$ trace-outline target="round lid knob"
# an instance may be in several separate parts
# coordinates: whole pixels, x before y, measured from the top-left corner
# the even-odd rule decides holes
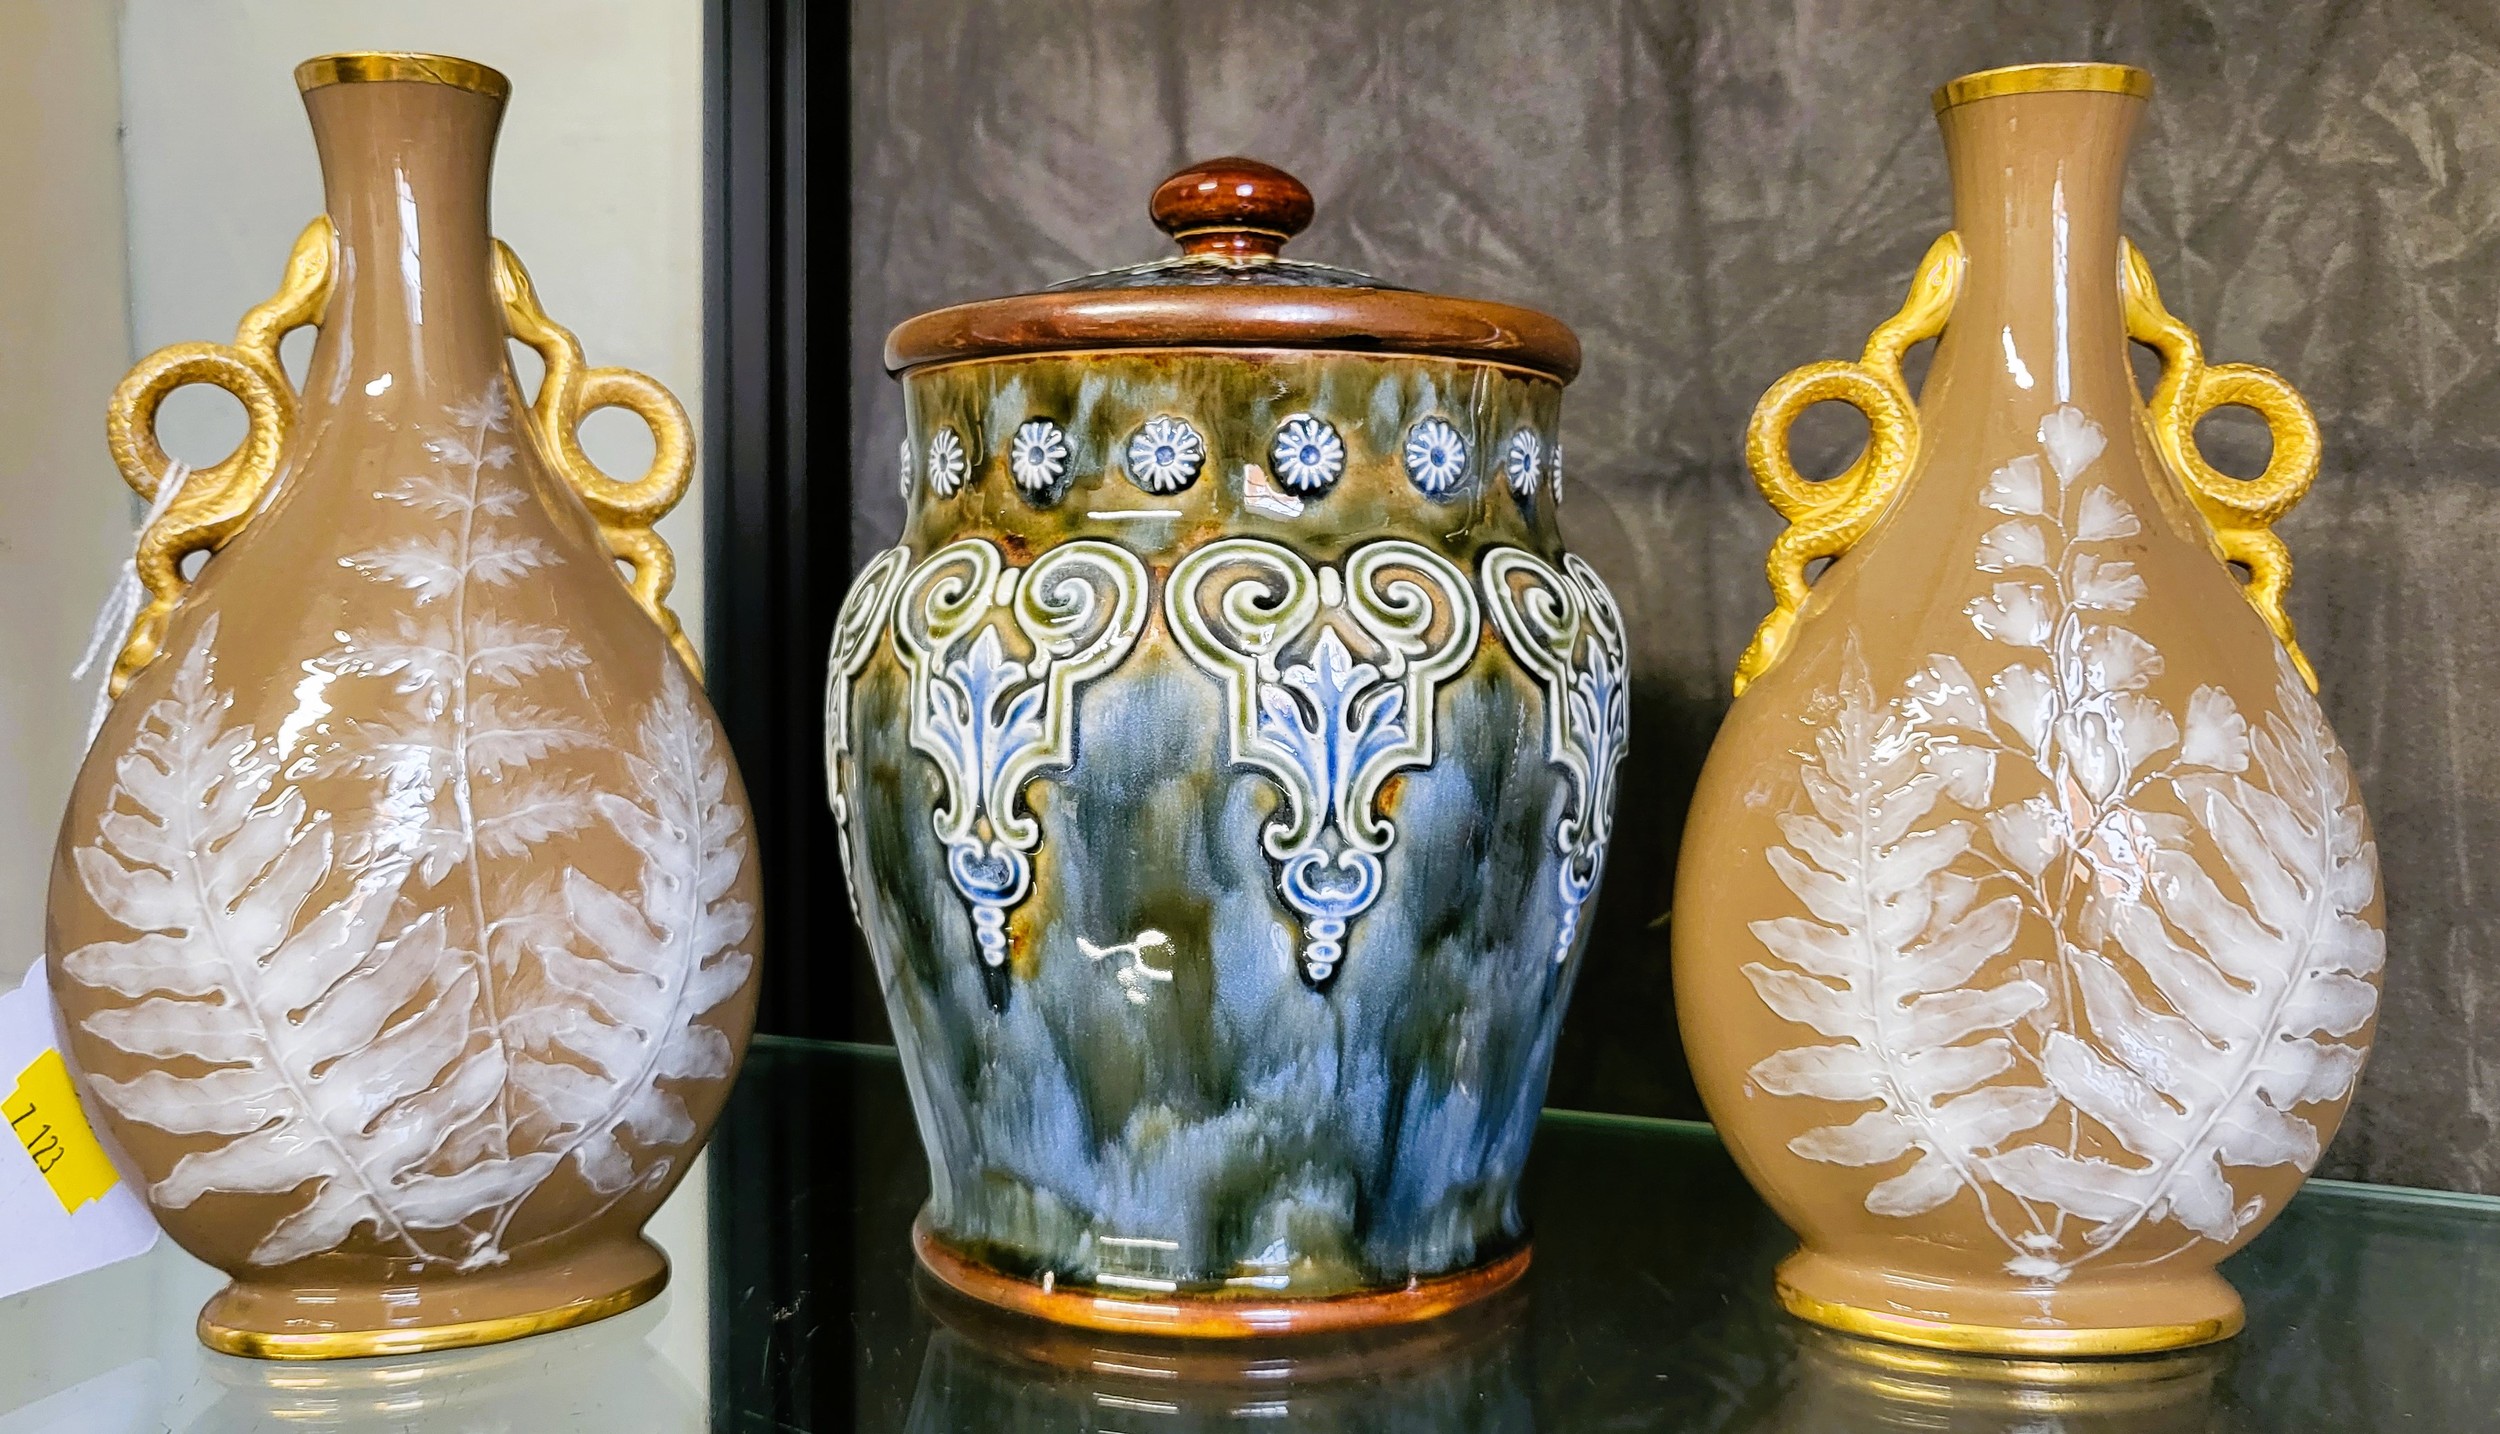
[[[1315,211],[1311,194],[1303,184],[1285,171],[1252,159],[1226,156],[1189,166],[1161,182],[1151,198],[1150,211],[1155,224],[1178,241],[1184,255],[1277,256],[1285,242],[1308,225]]]

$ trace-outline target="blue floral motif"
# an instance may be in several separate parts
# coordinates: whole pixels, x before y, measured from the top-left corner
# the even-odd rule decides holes
[[[1343,440],[1329,423],[1305,412],[1289,416],[1279,427],[1269,452],[1277,481],[1296,493],[1312,494],[1330,487],[1342,474],[1347,456]]]
[[[1450,422],[1437,416],[1420,420],[1409,429],[1403,451],[1404,467],[1413,485],[1429,497],[1444,498],[1456,490],[1464,476],[1469,455],[1466,440]]]
[[[1582,811],[1566,824],[1558,843],[1564,856],[1557,878],[1563,913],[1555,948],[1557,961],[1566,958],[1577,931],[1580,915],[1600,877],[1612,816],[1589,809],[1599,802],[1611,809],[1615,770],[1628,744],[1629,694],[1624,657],[1593,633],[1584,645],[1584,660],[1571,676],[1568,697],[1568,727],[1574,738],[1589,751],[1594,790],[1582,799]]]
[[[1135,485],[1148,493],[1166,495],[1186,489],[1198,476],[1205,457],[1205,443],[1197,431],[1183,419],[1164,414],[1150,419],[1130,439],[1126,452],[1128,476]]]
[[[968,463],[964,445],[952,428],[941,428],[929,440],[927,456],[927,476],[930,487],[939,497],[952,496],[963,484],[968,471]]]
[[[1329,813],[1341,816],[1356,806],[1358,776],[1374,761],[1411,740],[1403,719],[1404,693],[1396,683],[1383,684],[1379,666],[1357,661],[1333,628],[1323,628],[1309,662],[1281,670],[1281,684],[1260,689],[1259,734],[1288,756],[1301,777],[1301,789],[1313,794]],[[1332,844],[1325,834],[1284,862],[1279,881],[1280,894],[1305,920],[1304,960],[1316,979],[1325,976],[1340,960],[1348,921],[1370,906],[1379,893],[1382,872],[1379,857],[1345,844],[1341,826]]]
[[[877,555],[863,570],[838,610],[830,647],[825,712],[828,796],[853,916],[859,920],[858,873],[852,850],[852,796],[857,777],[852,757],[854,723],[852,693],[856,679],[882,643],[890,621],[894,600],[910,568],[910,550],[899,544]]]
[[[993,970],[1008,956],[1007,915],[1029,892],[1043,832],[1022,796],[1027,782],[1073,762],[1076,688],[1114,667],[1132,647],[1145,618],[1148,575],[1143,563],[1118,545],[1081,539],[1050,550],[1024,569],[1007,568],[995,543],[964,538],[934,553],[903,580],[892,627],[896,649],[911,679],[911,744],[932,760],[945,784],[945,798],[931,819],[946,852],[950,878],[969,904],[981,960]],[[1020,634],[1029,656],[1012,658],[1002,638]]]
[[[1539,485],[1543,444],[1534,430],[1523,427],[1514,433],[1508,444],[1505,461],[1505,471],[1510,488],[1517,497],[1526,499],[1535,493]]]
[[[1047,494],[1067,470],[1070,452],[1064,433],[1057,424],[1047,419],[1036,418],[1018,427],[1010,451],[1010,471],[1019,488],[1030,496]]]
[[[1560,569],[1523,550],[1506,546],[1489,549],[1479,561],[1487,611],[1514,655],[1543,686],[1548,760],[1569,775],[1573,796],[1554,827],[1554,845],[1562,859],[1557,876],[1561,913],[1552,953],[1558,963],[1569,957],[1584,909],[1598,883],[1611,834],[1618,770],[1628,743],[1629,715],[1628,655],[1621,612],[1595,571],[1575,555],[1565,555]]]
[[[963,656],[944,663],[929,690],[925,716],[930,733],[945,752],[938,760],[952,770],[967,774],[977,790],[988,792],[998,784],[1010,759],[1040,742],[1045,733],[1041,717],[1046,687],[1028,681],[1027,664],[1004,657],[996,628],[984,627]],[[999,839],[992,823],[983,819],[947,846],[950,875],[971,905],[983,962],[996,967],[1005,959],[1004,913],[1023,899],[1030,885],[1031,867],[1027,854]]]
[[[1279,896],[1302,922],[1302,972],[1315,987],[1327,984],[1346,955],[1350,923],[1373,905],[1383,890],[1383,863],[1397,842],[1396,822],[1378,807],[1383,785],[1397,772],[1435,764],[1434,694],[1476,655],[1481,619],[1464,572],[1433,550],[1402,539],[1376,540],[1353,551],[1342,564],[1316,570],[1289,548],[1266,540],[1235,537],[1208,543],[1176,563],[1165,587],[1166,621],[1185,654],[1221,680],[1226,694],[1226,734],[1232,762],[1260,769],[1278,785],[1284,799],[1265,822],[1260,843],[1275,866]],[[1359,661],[1348,637],[1368,649]]]

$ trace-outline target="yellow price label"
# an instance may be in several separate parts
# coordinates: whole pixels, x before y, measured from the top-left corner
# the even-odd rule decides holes
[[[75,1213],[81,1206],[100,1198],[117,1183],[118,1175],[85,1117],[63,1059],[57,1050],[46,1049],[20,1073],[13,1089],[0,1102],[0,1118],[5,1118],[16,1140],[34,1162],[65,1211]]]

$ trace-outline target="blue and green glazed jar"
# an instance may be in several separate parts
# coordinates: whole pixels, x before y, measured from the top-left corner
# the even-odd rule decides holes
[[[874,955],[932,1167],[934,1193],[917,1232],[921,1259],[946,1283],[984,1300],[1078,1324],[1220,1336],[1424,1319],[1515,1280],[1528,1256],[1515,1196],[1605,857],[1628,702],[1622,619],[1602,584],[1558,539],[1560,397],[1579,360],[1570,330],[1534,311],[1416,293],[1277,252],[1311,217],[1309,192],[1264,164],[1220,159],[1167,180],[1152,206],[1181,257],[920,316],[896,329],[885,354],[906,388],[908,527],[858,578],[837,623],[829,682],[829,773],[855,908]]]

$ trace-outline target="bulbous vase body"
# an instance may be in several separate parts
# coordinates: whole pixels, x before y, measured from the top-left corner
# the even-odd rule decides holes
[[[857,582],[834,643],[830,766],[856,908],[876,961],[933,1170],[921,1254],[944,1279],[978,1297],[1063,1320],[1189,1334],[1247,1334],[1419,1318],[1498,1286],[1525,1262],[1515,1195],[1602,863],[1625,718],[1621,621],[1595,574],[1560,549],[1554,517],[1559,378],[1466,357],[1174,346],[1178,351],[1003,354],[906,368],[908,528]],[[1257,266],[1180,270],[1218,294],[1173,298],[1141,274],[1102,304],[1265,303],[1260,284],[1300,282]],[[1100,312],[1080,293],[1056,322]]]
[[[556,403],[578,374],[556,329],[541,408],[524,406],[507,355],[508,313],[534,308],[525,279],[488,237],[485,194],[502,77],[438,57],[364,56],[308,63],[307,99],[326,170],[328,218],[309,230],[278,306],[255,310],[236,346],[184,345],[146,361],[117,401],[116,438],[136,483],[157,482],[146,422],[164,388],[200,375],[239,386],[256,424],[236,461],[192,475],[142,542],[142,569],[191,544],[222,546],[133,647],[140,657],[80,773],[58,842],[47,945],[74,1063],[131,1179],[181,1246],[235,1277],[201,1317],[203,1338],[229,1352],[289,1357],[372,1354],[485,1342],[613,1313],[657,1292],[667,1265],[638,1229],[683,1176],[723,1099],[752,1020],[758,888],[742,787],[696,676],[618,575],[619,556],[664,563],[627,520],[613,544],[565,474],[575,413]],[[278,330],[318,321],[303,398],[269,387]],[[589,500],[609,517],[624,486],[600,481]]]
[[[2351,773],[2280,619],[2283,550],[2266,529],[2314,476],[2317,432],[2295,396],[2263,370],[2207,366],[2118,232],[2121,161],[2149,80],[2114,66],[2059,66],[1956,82],[1939,99],[1956,191],[1957,231],[1932,252],[1910,305],[1855,365],[1818,365],[1782,382],[1756,416],[1756,472],[1797,525],[1774,554],[1774,583],[1838,553],[1797,610],[1774,616],[1701,777],[1675,898],[1674,981],[1700,1093],[1746,1173],[1804,1241],[1779,1275],[1782,1300],[1806,1318],[1886,1339],[1994,1352],[2121,1353],[2198,1343],[2236,1330],[2241,1305],[2213,1267],[2260,1231],[2301,1183],[2343,1114],[2372,1032],[2383,946],[2376,853]],[[1833,396],[1866,404],[1877,435],[1866,459],[1829,485],[1798,485],[1777,446],[1794,406]],[[2193,449],[2194,420],[2218,401],[2257,405],[2275,425],[2275,466],[2247,483],[2211,472]],[[1896,390],[1898,349],[1942,329],[1917,406]],[[2130,335],[2160,347],[2168,366],[2149,404],[2127,366]]]

